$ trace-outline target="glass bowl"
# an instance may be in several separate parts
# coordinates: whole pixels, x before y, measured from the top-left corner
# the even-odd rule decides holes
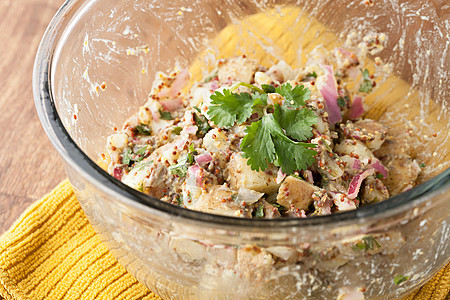
[[[65,2],[48,27],[37,54],[33,77],[35,104],[44,129],[63,159],[68,176],[84,211],[96,231],[119,262],[144,285],[164,298],[183,299],[265,299],[296,298],[327,299],[354,295],[390,299],[406,295],[426,281],[450,260],[450,193],[448,100],[450,96],[449,81],[449,8],[441,1],[234,1],[79,0]],[[381,84],[373,95],[366,99],[369,109],[365,116],[381,120],[402,134],[414,135],[414,157],[425,164],[418,186],[386,201],[339,214],[301,219],[263,220],[242,219],[208,214],[176,207],[131,189],[106,173],[100,166],[100,156],[106,144],[106,138],[145,102],[156,72],[169,70],[175,66],[189,67],[192,77],[198,79],[215,58],[243,54],[260,59],[265,65],[283,59],[294,66],[300,66],[311,49],[319,44],[330,47],[353,43],[355,51],[362,51],[357,42],[370,46],[378,37],[382,45],[368,50],[367,65],[374,68],[382,60],[384,67],[377,69]],[[357,248],[375,238],[369,248]]]

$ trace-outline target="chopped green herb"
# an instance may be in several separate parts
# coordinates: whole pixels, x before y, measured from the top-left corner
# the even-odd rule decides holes
[[[131,149],[130,148],[126,148],[124,151],[124,153],[122,155],[122,163],[128,165],[132,162],[132,155],[133,153]]]
[[[135,166],[136,170],[141,170],[145,167],[150,165],[153,164],[153,160],[149,160],[151,161],[147,161],[145,162],[143,161],[139,162],[140,163]]]
[[[139,183],[138,190],[142,192],[144,191],[144,187],[142,182],[140,185]]]
[[[371,92],[373,88],[372,81],[370,78],[369,72],[368,69],[367,69],[362,70],[361,68],[361,72],[363,77],[363,83],[360,85],[359,90],[361,92],[367,93]]]
[[[315,71],[314,72],[306,74],[306,77],[312,77],[317,78],[317,75]]]
[[[141,155],[145,154],[146,150],[147,152],[147,147],[149,146],[145,146],[136,151],[136,154]]]
[[[276,90],[274,86],[266,84],[262,84],[261,86],[264,91],[264,92],[269,93],[275,93]]]
[[[347,102],[344,97],[338,97],[337,102],[339,107],[344,108],[347,106]]]
[[[383,179],[384,177],[384,175],[382,174],[378,174],[375,176],[379,179]]]
[[[398,285],[406,281],[410,278],[410,276],[398,275],[397,274],[394,278],[394,284]]]
[[[250,94],[246,93],[239,93],[241,94],[233,93],[229,89],[224,89],[223,94],[218,91],[214,92],[216,93],[210,97],[211,100],[211,104],[208,109],[208,114],[212,116],[211,119],[217,126],[222,127],[232,127],[236,122],[240,124],[244,122],[251,116],[252,112],[253,100]]]
[[[199,107],[195,106],[192,107],[199,112],[200,113],[201,113],[201,109]]]
[[[262,204],[260,204],[256,210],[255,213],[255,217],[258,218],[263,218],[264,216],[264,205]]]
[[[235,203],[238,199],[238,194],[237,193],[233,193],[231,196],[231,198]]]
[[[193,144],[190,144],[189,148],[189,152],[181,157],[178,161],[178,163],[173,165],[169,166],[168,170],[173,174],[182,177],[186,176],[188,168],[194,161],[194,156],[197,152],[195,149]]]
[[[173,133],[171,134],[180,135],[181,131],[182,131],[182,127],[176,126],[175,128],[174,126],[171,132]]]
[[[196,124],[198,128],[197,132],[196,133],[197,137],[203,137],[211,128],[208,121],[204,115],[194,113],[193,115],[194,119],[194,121]]]
[[[351,248],[355,251],[364,250],[364,251],[371,250],[375,250],[375,246],[376,248],[380,248],[381,246],[376,240],[374,237],[369,235],[362,238],[362,242],[355,245]]]
[[[425,168],[427,166],[423,163],[422,162],[419,166],[422,168]]]
[[[161,119],[166,120],[172,120],[172,116],[171,116],[170,112],[166,111],[164,111],[160,109],[159,111],[160,117]]]
[[[134,128],[134,132],[137,132],[138,134],[147,135],[151,135],[152,131],[151,127],[149,125],[141,124],[139,125],[138,125]]]
[[[182,206],[183,204],[183,199],[181,195],[178,195],[176,198],[176,200],[179,206]]]

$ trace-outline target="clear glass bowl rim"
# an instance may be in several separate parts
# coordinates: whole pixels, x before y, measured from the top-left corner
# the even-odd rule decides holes
[[[305,227],[331,224],[336,225],[349,222],[356,223],[362,220],[375,219],[382,219],[411,209],[420,203],[434,196],[450,189],[450,167],[438,175],[410,190],[382,202],[362,207],[356,210],[329,215],[294,219],[254,219],[238,218],[216,215],[187,209],[169,204],[131,188],[107,173],[86,155],[70,136],[62,123],[57,111],[52,93],[51,80],[52,61],[56,47],[58,32],[65,29],[64,22],[69,12],[76,5],[91,0],[66,0],[52,19],[45,32],[37,51],[33,72],[33,93],[36,109],[43,127],[51,142],[58,152],[67,163],[102,190],[126,205],[143,209],[152,214],[161,213],[168,217],[178,217],[179,221],[236,227],[263,229],[286,227]]]

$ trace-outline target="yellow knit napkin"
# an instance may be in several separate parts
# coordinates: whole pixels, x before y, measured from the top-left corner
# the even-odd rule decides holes
[[[161,299],[141,284],[128,273],[107,250],[88,222],[74,194],[70,184],[66,179],[50,193],[27,209],[11,228],[0,239],[0,299],[10,300],[17,299],[154,299]],[[449,293],[450,285],[450,263],[438,273],[423,287],[411,295],[406,299],[445,299]]]

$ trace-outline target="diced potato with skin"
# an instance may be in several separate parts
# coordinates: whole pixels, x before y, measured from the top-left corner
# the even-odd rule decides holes
[[[313,193],[319,191],[319,188],[301,179],[292,176],[288,176],[280,187],[279,192],[277,196],[277,203],[289,209],[289,208],[293,207],[302,210],[307,210],[309,206],[314,201],[312,197]]]
[[[403,192],[405,189],[413,187],[416,180],[421,170],[417,162],[409,158],[405,157],[395,159],[391,160],[386,166],[389,170],[387,178],[382,180],[390,192],[391,196],[394,196]]]
[[[255,73],[255,83],[260,85],[265,84],[271,84],[273,81],[273,79],[264,73],[259,71]]]
[[[383,143],[386,137],[387,131],[387,127],[381,123],[368,119],[364,119],[354,123],[349,121],[345,125],[341,124],[342,131],[347,137],[352,138],[359,140],[366,145],[369,149],[373,151],[379,149]]]
[[[264,218],[272,219],[275,218],[280,218],[281,216],[281,215],[277,208],[267,202],[268,201],[262,200],[263,209],[264,213]]]
[[[214,154],[214,158],[218,160],[221,168],[225,168],[227,163],[227,152],[230,148],[230,143],[225,133],[216,128],[214,128],[207,133],[203,139],[203,145],[206,149],[208,151]]]
[[[227,169],[229,173],[228,181],[233,189],[237,190],[241,187],[243,187],[257,191],[262,193],[271,194],[277,191],[280,185],[276,183],[276,179],[278,170],[275,166],[271,166],[265,171],[254,171],[247,163],[247,159],[243,158],[240,153],[234,153],[231,157],[230,161],[227,166]]]
[[[248,59],[241,56],[226,60],[222,66],[219,66],[218,77],[220,82],[235,81],[239,81],[249,83],[253,82],[254,75],[258,68],[258,63],[254,60]]]
[[[382,182],[382,181],[378,179],[373,176],[369,176],[364,180],[364,184],[361,196],[361,199],[363,203],[375,203],[383,201],[389,198],[389,192]]]
[[[343,155],[347,155],[358,158],[361,162],[363,166],[367,165],[375,161],[375,157],[371,151],[361,142],[356,140],[352,140],[346,139],[348,140],[343,140],[340,144],[336,145],[334,149],[337,153]]]
[[[403,138],[397,137],[396,138],[388,137],[378,150],[374,152],[377,158],[378,157],[385,165],[391,160],[395,158],[405,157],[408,158],[410,157],[410,146],[407,140]]]
[[[290,65],[289,65],[284,61],[280,60],[277,64],[272,66],[265,74],[266,74],[271,77],[274,81],[283,82],[290,80],[294,78],[294,73]]]
[[[209,189],[209,192],[203,192],[201,196],[197,199],[193,201],[193,205],[188,208],[200,211],[221,215],[237,217],[251,217],[252,212],[254,208],[241,205],[240,203],[236,202],[232,199],[232,195],[236,193],[225,186],[221,186],[217,185]]]

